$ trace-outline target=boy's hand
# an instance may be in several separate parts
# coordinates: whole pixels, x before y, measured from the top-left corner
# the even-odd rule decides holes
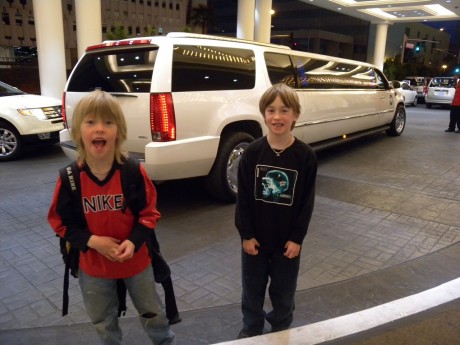
[[[252,238],[248,240],[243,240],[242,244],[244,252],[250,255],[257,255],[259,251],[258,252],[258,247],[260,246],[259,242],[254,238]]]
[[[87,243],[88,247],[94,249],[111,261],[119,261],[117,258],[117,254],[119,247],[120,240],[110,237],[106,236],[102,236],[92,235]]]
[[[287,241],[285,247],[286,251],[285,249],[284,256],[285,256],[290,259],[297,257],[300,253],[301,247],[301,245],[291,241]]]
[[[135,245],[130,240],[126,240],[122,242],[118,248],[117,255],[116,253],[117,261],[122,262],[132,258],[135,250]]]

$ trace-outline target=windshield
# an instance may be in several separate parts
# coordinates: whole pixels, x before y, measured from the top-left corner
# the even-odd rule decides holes
[[[9,85],[5,83],[1,82],[0,83],[0,97],[7,96],[17,95],[21,95],[26,94],[20,90]]]

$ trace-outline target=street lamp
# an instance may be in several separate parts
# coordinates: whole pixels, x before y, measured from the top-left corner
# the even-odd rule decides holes
[[[440,66],[442,67],[442,73],[444,76],[445,71],[448,66],[444,64],[445,65]]]

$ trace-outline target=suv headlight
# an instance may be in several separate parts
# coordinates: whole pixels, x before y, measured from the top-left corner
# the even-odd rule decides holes
[[[46,116],[41,108],[36,108],[34,109],[17,109],[17,110],[21,115],[26,116],[34,116],[41,120],[45,120],[46,118]]]
[[[26,116],[34,116],[40,120],[54,119],[62,117],[61,112],[61,106],[53,106],[51,107],[37,108],[33,108],[17,109],[17,110],[21,115]]]

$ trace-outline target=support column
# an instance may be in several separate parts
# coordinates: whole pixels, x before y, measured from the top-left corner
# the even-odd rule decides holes
[[[238,0],[237,23],[237,38],[245,39],[250,40],[254,40],[254,18],[255,4],[255,0]]]
[[[254,40],[260,42],[266,43],[270,43],[271,29],[271,14],[272,0],[256,0],[255,19],[255,29]]]
[[[384,61],[385,55],[385,51],[387,36],[388,28],[388,24],[377,24],[376,28],[376,32],[374,52],[374,59],[373,64],[375,65],[382,70],[383,70]]]
[[[80,58],[85,52],[86,47],[102,42],[102,31],[101,8],[101,0],[75,0],[76,24],[77,43],[78,53],[78,58]]]
[[[38,61],[40,85],[42,95],[55,97],[61,100],[66,81],[66,73],[65,52],[63,23],[62,6],[61,0],[33,0],[33,6],[38,56]]]

